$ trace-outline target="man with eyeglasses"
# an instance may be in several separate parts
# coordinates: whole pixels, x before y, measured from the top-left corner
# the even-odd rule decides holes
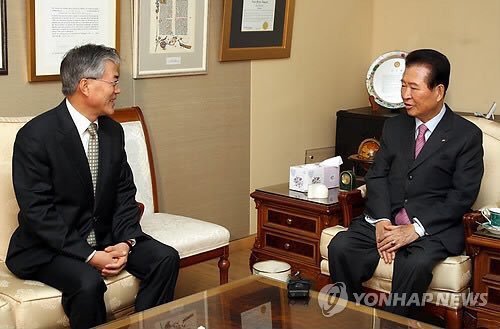
[[[117,275],[125,269],[142,281],[135,303],[135,310],[140,311],[172,300],[179,267],[179,256],[176,250],[155,240],[142,232],[139,222],[139,210],[135,198],[136,190],[124,147],[124,133],[120,124],[108,117],[114,113],[115,102],[120,90],[118,82],[120,58],[114,49],[103,46],[89,44],[71,49],[64,57],[60,69],[63,93],[66,97],[57,107],[34,118],[18,132],[14,146],[13,161],[13,183],[19,207],[19,226],[13,234],[10,243],[6,263],[9,269],[20,278],[40,281],[61,291],[63,307],[72,328],[89,328],[106,322],[104,293],[107,289],[103,279]]]

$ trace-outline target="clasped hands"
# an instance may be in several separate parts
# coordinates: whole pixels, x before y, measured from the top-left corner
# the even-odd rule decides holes
[[[116,275],[120,273],[125,267],[128,259],[128,255],[130,250],[129,246],[124,242],[119,243],[108,247],[101,251],[97,251],[91,259],[90,258],[89,264],[96,268],[100,272],[103,277],[111,277]]]
[[[376,231],[377,249],[381,258],[382,258],[386,264],[391,264],[395,257],[396,251],[400,248],[409,244],[419,238],[419,236],[416,232],[412,224],[404,225],[394,225],[388,220],[383,220],[376,223]]]

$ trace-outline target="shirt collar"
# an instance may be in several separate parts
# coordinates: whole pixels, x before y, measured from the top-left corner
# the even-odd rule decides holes
[[[70,103],[68,99],[66,99],[66,105],[68,109],[70,115],[77,128],[79,135],[82,136],[92,122],[89,120],[83,115]],[[95,121],[98,127],[98,120]]]
[[[435,129],[441,120],[444,116],[446,111],[446,107],[443,103],[443,105],[439,113],[434,117],[430,120],[425,123],[425,125],[428,129],[431,134]],[[420,120],[421,119],[415,118],[416,126],[416,130],[417,130],[419,126],[424,123]]]

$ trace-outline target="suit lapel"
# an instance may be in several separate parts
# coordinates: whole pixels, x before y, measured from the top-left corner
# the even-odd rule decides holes
[[[112,143],[111,142],[111,137],[109,127],[106,120],[99,119],[99,127],[98,131],[99,145],[99,169],[95,196],[96,204],[95,208],[97,208],[99,203],[100,197],[103,191],[103,183],[108,175],[110,168],[111,159],[110,159]]]
[[[90,192],[93,194],[92,180],[87,158],[79,135],[75,125],[70,115],[66,106],[65,101],[64,101],[58,106],[57,115],[59,119],[58,131],[59,135],[58,138],[63,150],[66,154],[66,158],[73,163],[76,174],[80,179],[87,193]]]
[[[406,169],[410,168],[414,160],[415,138],[415,119],[412,117],[408,116],[407,125],[404,130],[406,134],[404,137],[406,142],[406,143],[401,144],[405,146],[403,152],[406,152],[406,157],[408,165]]]
[[[450,130],[452,126],[453,117],[453,113],[447,106],[445,114],[430,137],[424,145],[420,153],[410,167],[410,171],[413,170],[425,161],[432,155],[444,146],[448,140],[448,135]],[[415,142],[414,140],[413,144],[414,146]]]

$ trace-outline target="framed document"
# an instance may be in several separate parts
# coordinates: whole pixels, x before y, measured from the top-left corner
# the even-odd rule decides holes
[[[278,58],[285,58],[290,57],[293,20],[295,0],[224,0],[220,61]]]
[[[32,82],[41,81],[58,80],[61,61],[66,52],[76,46],[89,43],[102,44],[119,50],[119,0],[27,0],[28,34],[29,39],[28,46],[29,57],[28,62],[28,80]]]
[[[207,73],[207,37],[208,15],[208,0],[134,0],[134,31],[133,60],[133,78],[140,78],[201,74]]]
[[[8,63],[7,59],[8,55],[7,46],[7,21],[6,14],[7,16],[6,5],[6,0],[0,0],[0,37],[1,41],[0,58],[0,74],[4,75],[8,75],[8,67],[7,63]]]

